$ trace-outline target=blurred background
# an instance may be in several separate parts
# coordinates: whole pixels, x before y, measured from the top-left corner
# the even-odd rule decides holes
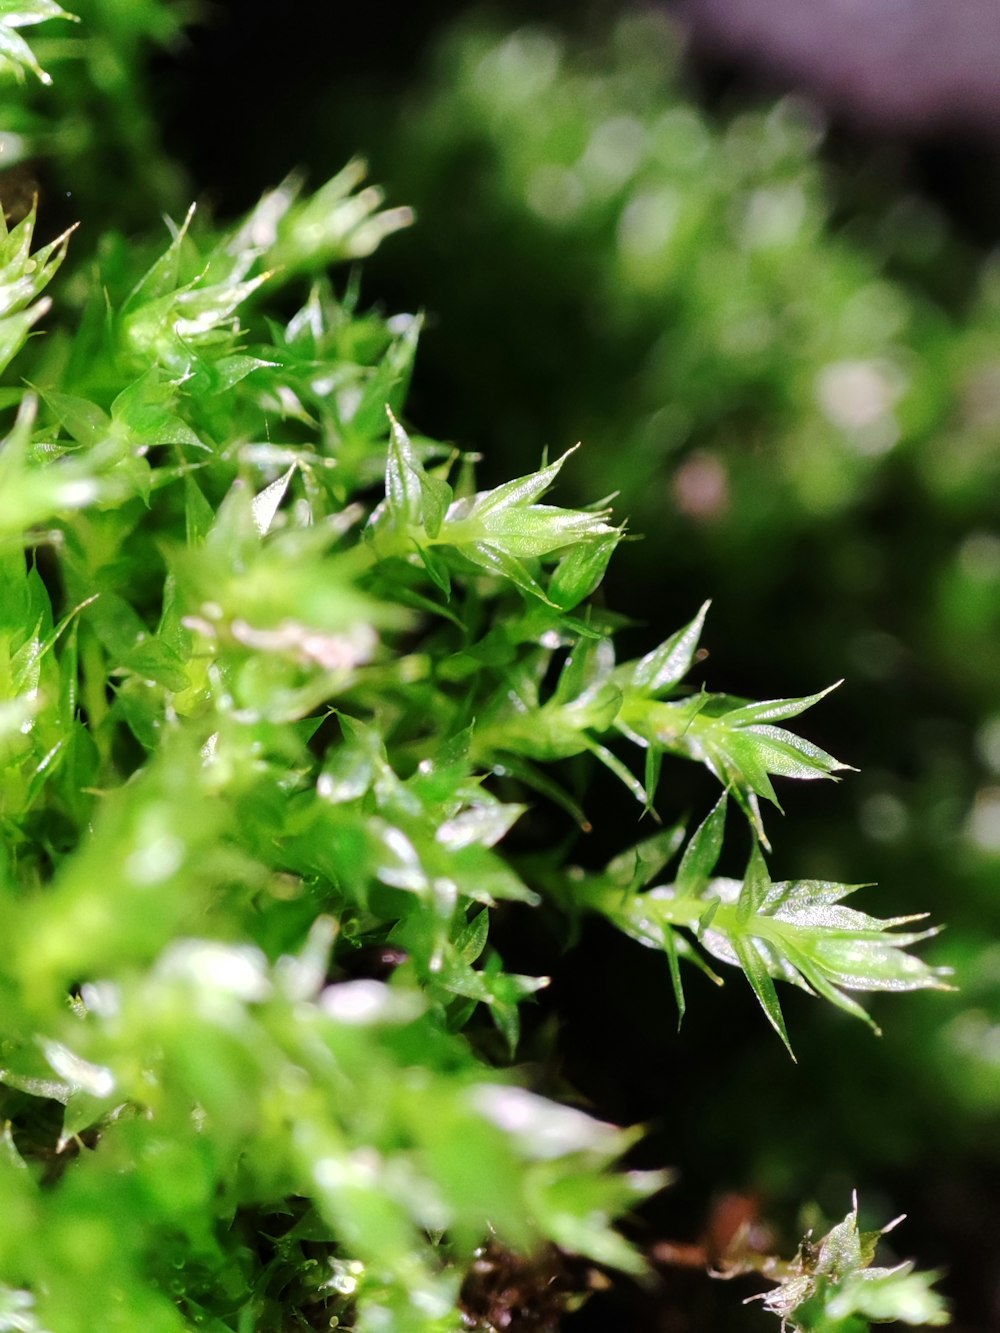
[[[413,204],[419,221],[363,265],[362,299],[428,317],[408,413],[424,432],[482,453],[484,480],[501,481],[582,439],[559,497],[586,503],[612,492],[636,539],[619,550],[607,582],[607,603],[631,617],[625,647],[642,652],[713,598],[701,675],[711,688],[760,698],[810,693],[844,676],[846,684],[803,722],[803,733],[860,770],[837,787],[784,784],[785,816],[771,815],[772,875],[878,883],[858,903],[881,915],[924,910],[948,928],[925,952],[956,970],[959,993],[880,998],[873,1007],[885,1037],[794,994],[785,1011],[800,1063],[792,1066],[737,977],[719,994],[694,978],[679,1036],[665,961],[602,929],[586,927],[580,950],[561,955],[565,924],[513,915],[502,924],[502,951],[512,968],[553,973],[527,1049],[553,1088],[573,1087],[599,1115],[649,1127],[637,1161],[677,1167],[679,1180],[634,1221],[640,1243],[698,1240],[720,1194],[734,1191],[760,1209],[788,1253],[802,1232],[804,1201],[839,1219],[857,1186],[866,1223],[910,1214],[892,1241],[926,1267],[940,1267],[962,1333],[1000,1329],[1000,242],[1000,6],[989,0],[684,0],[670,4],[511,2],[481,12],[453,0],[345,5],[203,5],[196,24],[158,56],[151,108],[135,108],[121,153],[150,154],[150,193],[173,212],[186,189],[231,216],[297,165],[317,184],[360,151],[393,204]],[[667,1268],[648,1289],[623,1285],[594,1297],[566,1328],[689,1330],[770,1328],[774,1320],[738,1299],[754,1290]],[[572,849],[590,864],[642,835],[625,795],[590,791],[608,829]],[[114,160],[99,168],[81,152],[76,177],[56,183],[130,223],[130,200],[116,197]],[[665,816],[706,809],[711,787],[682,767],[666,771],[660,803]],[[152,153],[141,126],[155,125],[189,180]]]

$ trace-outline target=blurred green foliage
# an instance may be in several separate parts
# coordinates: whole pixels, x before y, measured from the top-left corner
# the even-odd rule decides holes
[[[184,203],[186,187],[183,167],[162,151],[156,91],[149,74],[154,51],[175,49],[196,9],[190,3],[155,0],[82,0],[68,13],[50,0],[10,0],[0,12],[0,36],[10,28],[13,40],[30,35],[30,47],[9,47],[10,37],[0,42],[0,96],[3,100],[3,120],[0,126],[0,173],[20,166],[36,191],[41,177],[50,200],[68,198],[68,217],[102,219],[127,227],[147,224],[150,210],[177,209]],[[97,233],[83,242],[89,247],[97,242]],[[69,27],[68,19],[78,20],[82,27]]]

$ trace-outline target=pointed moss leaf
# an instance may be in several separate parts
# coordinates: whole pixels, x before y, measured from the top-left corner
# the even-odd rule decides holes
[[[69,239],[74,229],[71,228],[43,247],[31,252],[36,215],[34,206],[26,217],[8,232],[6,222],[0,219],[0,318],[0,326],[4,325],[8,318],[20,312],[27,313],[29,325],[48,308],[46,302],[32,305],[53,277],[64,259]]]
[[[677,944],[677,935],[673,929],[667,929],[664,933],[664,946],[667,956],[672,988],[674,993],[678,1014],[677,1025],[680,1030],[686,1010],[686,1004],[679,962]]]
[[[5,218],[0,217],[0,370],[6,367],[23,345],[33,325],[48,311],[50,304],[48,297],[37,299],[62,263],[73,227],[47,245],[31,253],[31,246],[35,221],[35,207],[26,216],[12,229],[8,230]],[[0,20],[0,47],[4,32],[17,43],[23,40],[13,32],[4,29]],[[0,48],[0,64],[4,54]]]
[[[618,714],[622,700],[621,692],[612,679],[598,675],[583,692],[561,707],[555,699],[546,704],[544,711],[558,711],[567,723],[578,729],[587,728],[600,732],[609,730]]]
[[[727,805],[727,798],[725,792],[692,837],[684,853],[677,872],[677,895],[696,897],[701,894],[713,871],[720,855],[723,840]]]
[[[651,694],[662,693],[677,684],[689,670],[694,657],[710,602],[706,601],[692,621],[635,664],[631,672],[632,683],[639,689]]]
[[[905,951],[905,944],[915,937],[886,937],[882,940],[862,939],[832,935],[820,935],[805,950],[833,983],[851,989],[901,992],[928,988],[947,989],[944,978],[951,974],[949,969],[930,967],[919,958]]]
[[[582,542],[602,542],[620,535],[619,530],[607,523],[608,511],[572,510],[533,503],[552,484],[567,455],[554,464],[488,492],[481,492],[454,502],[448,511],[445,537],[454,544],[490,545],[510,556],[523,560],[545,556]]]
[[[844,682],[838,681],[832,685],[812,695],[800,698],[781,699],[748,704],[732,710],[726,714],[727,722],[731,725],[741,726],[754,724],[769,723],[797,716],[820,701]]]
[[[493,773],[501,777],[512,776],[560,808],[582,829],[589,830],[591,826],[581,805],[562,785],[551,777],[548,772],[531,763],[523,755],[504,755],[491,765]]]
[[[79,224],[74,223],[52,240],[34,252],[32,256],[32,263],[27,266],[27,273],[36,285],[33,291],[38,292],[50,281],[64,257],[67,243]],[[34,223],[35,212],[34,207],[29,216]]]
[[[182,659],[163,639],[151,634],[128,602],[116,593],[105,592],[87,607],[86,620],[93,627],[109,655],[111,670],[124,670],[155,681],[172,690],[182,690],[188,685],[188,676]]]
[[[203,452],[212,452],[177,411],[176,388],[161,379],[156,369],[151,369],[120,392],[111,405],[111,415],[114,422],[124,428],[136,443],[147,446],[155,444],[184,444]]]
[[[852,932],[877,931],[923,919],[922,915],[883,919],[872,916],[857,909],[839,905],[843,899],[871,885],[852,885],[816,880],[791,880],[772,884],[766,900],[767,910],[778,919],[794,924],[809,924]]]
[[[525,593],[547,604],[549,599],[542,586],[518,558],[505,551],[484,542],[477,542],[462,548],[465,555],[487,572],[508,581]]]
[[[21,349],[26,341],[33,325],[47,312],[50,306],[49,298],[45,297],[26,310],[16,312],[0,319],[0,371],[5,369]]]
[[[93,604],[99,597],[100,593],[96,593],[80,602],[66,613],[39,644],[38,654],[41,659],[48,654],[71,625],[75,626],[76,620],[80,613]]]
[[[754,725],[741,730],[738,751],[744,755],[753,752],[759,764],[774,775],[808,780],[826,777],[849,768],[822,749],[783,729],[775,727]],[[727,715],[727,725],[731,720],[731,715]]]
[[[195,212],[195,205],[191,204],[180,227],[172,228],[173,234],[170,244],[134,286],[123,306],[123,313],[141,304],[151,302],[176,290],[180,281],[181,257]]]
[[[465,963],[472,964],[480,957],[487,942],[489,927],[489,913],[483,909],[475,915],[463,928],[455,938],[455,948]]]
[[[539,498],[553,485],[566,460],[580,447],[574,446],[553,463],[535,472],[505,483],[490,491],[479,493],[474,499],[470,514],[480,519],[491,514],[495,515],[509,510],[531,506]]]
[[[438,539],[447,512],[452,502],[453,496],[452,488],[446,481],[425,472],[422,479],[422,514],[424,529],[431,540]]]
[[[520,508],[505,507],[483,513],[472,513],[465,522],[481,534],[481,540],[511,556],[523,559],[542,557],[578,542],[607,539],[618,532],[606,522],[606,515],[542,505],[534,505]]]
[[[253,373],[259,370],[276,367],[278,363],[258,357],[240,354],[215,358],[210,367],[199,367],[199,370],[210,370],[206,375],[206,383],[211,394],[222,395]],[[313,424],[306,415],[306,424]]]
[[[699,939],[705,937],[711,928],[718,911],[721,901],[720,897],[712,897],[708,901],[704,911],[699,914],[695,929]],[[719,880],[712,887],[719,888]],[[726,961],[733,961],[730,957]]]
[[[807,955],[799,950],[795,942],[784,939],[781,944],[784,956],[813,992],[850,1015],[864,1022],[879,1037],[882,1031],[863,1007],[831,982]]]
[[[525,810],[523,805],[494,803],[474,805],[440,824],[435,833],[435,838],[440,844],[453,850],[475,845],[491,847],[505,835]]]
[[[65,255],[66,247],[74,228],[70,228],[44,246],[32,251],[36,218],[36,209],[34,204],[25,217],[12,228],[8,229],[6,215],[0,219],[0,315],[6,316],[25,309],[42,291],[53,277]]]
[[[341,804],[357,800],[368,791],[374,779],[377,759],[368,746],[346,744],[335,749],[325,764],[317,779],[316,790],[321,799],[331,804]]]
[[[585,543],[574,545],[560,561],[551,578],[547,589],[549,601],[564,610],[571,610],[594,592],[603,578],[610,559],[621,538],[620,533],[616,532],[609,536]]]
[[[771,884],[770,878],[758,842],[754,839],[748,865],[738,899],[737,908],[739,919],[744,922],[757,913],[766,900]]]
[[[205,538],[212,526],[215,514],[193,476],[188,475],[183,478],[184,492],[185,533],[187,544],[191,547],[198,545]]]
[[[257,255],[264,253],[276,243],[278,225],[302,191],[303,179],[299,173],[291,172],[276,188],[265,193],[251,209],[241,223],[220,246],[223,255],[230,259],[249,251]]]
[[[395,525],[402,528],[423,529],[429,538],[436,539],[453,494],[447,483],[427,474],[407,434],[387,405],[385,410],[390,420],[390,445],[387,458],[385,482],[388,508]]]
[[[675,930],[673,934],[677,952],[679,958],[694,965],[716,988],[724,986],[724,980],[710,965],[702,953],[680,933]]]
[[[741,938],[737,936],[732,941],[738,961],[766,1015],[791,1056],[795,1059],[785,1025],[779,999],[765,961],[752,938]]]
[[[737,804],[746,817],[750,826],[763,849],[769,853],[772,849],[764,828],[757,792],[746,790],[737,785],[730,789]]]
[[[429,577],[446,599],[451,597],[451,574],[446,561],[436,549],[423,545],[419,545],[418,550],[420,558]]]
[[[651,837],[613,858],[604,869],[603,876],[607,883],[630,892],[648,885],[677,852],[683,841],[685,827],[683,823],[677,823],[673,827],[662,829]]]
[[[491,1018],[506,1042],[508,1052],[511,1058],[516,1054],[520,1036],[520,1006],[523,1001],[549,984],[549,978],[499,972],[489,983],[491,993],[489,1004]]]
[[[107,414],[95,404],[76,396],[54,392],[50,390],[42,393],[44,400],[53,411],[63,427],[74,440],[83,445],[95,445],[107,437],[111,421]]]
[[[674,934],[672,927],[663,920],[663,915],[652,907],[654,900],[652,894],[631,894],[627,896],[617,893],[613,899],[605,894],[597,900],[598,910],[620,930],[646,947],[661,950],[666,950],[666,936]]]
[[[197,341],[211,335],[227,323],[237,310],[268,278],[267,273],[245,281],[228,281],[179,291],[172,299],[171,313],[174,331],[179,339]]]
[[[394,340],[365,386],[359,402],[348,418],[352,432],[364,438],[371,438],[384,428],[386,406],[395,414],[402,410],[405,392],[410,380],[422,322],[418,316],[408,320],[402,334]]]
[[[614,648],[611,640],[603,638],[583,641],[576,645],[563,667],[553,698],[557,703],[570,703],[609,679],[614,665]]]
[[[844,1278],[860,1268],[869,1266],[873,1260],[880,1232],[861,1233],[858,1228],[858,1207],[856,1195],[851,1210],[840,1223],[834,1225],[820,1241],[815,1264],[815,1272],[837,1279]]]
[[[255,527],[261,536],[266,535],[269,531],[280,506],[285,496],[297,468],[293,465],[279,478],[253,497],[251,504],[251,510]]]
[[[586,748],[597,757],[604,766],[618,778],[641,806],[646,807],[648,804],[646,791],[640,782],[622,761],[605,747],[592,739],[586,742]]]
[[[9,671],[15,694],[34,693],[38,688],[41,666],[41,644],[38,634],[40,623],[35,625],[35,631],[10,658]]]
[[[460,892],[475,902],[490,907],[501,901],[518,901],[537,906],[540,901],[539,895],[525,885],[523,881],[499,856],[480,846],[472,846],[457,852],[454,861],[454,880]]]
[[[647,794],[647,812],[652,809],[659,783],[662,768],[663,752],[658,748],[647,746],[645,750],[645,760],[644,783]]]
[[[770,778],[767,764],[771,751],[754,737],[743,732],[728,732],[723,728],[717,726],[706,749],[717,765],[717,775],[722,782],[745,789],[768,801],[780,810],[781,806]]]
[[[155,287],[167,286],[164,294],[150,300],[150,293],[141,283],[126,304],[122,322],[122,334],[131,353],[148,364],[158,365],[181,379],[186,379],[203,366],[206,357],[217,360],[231,350],[238,333],[237,310],[268,278],[267,273],[243,281],[235,277],[219,282],[204,282],[204,274],[176,287],[171,280],[177,278],[185,231],[183,227],[164,259],[162,271],[155,266],[144,281]]]

